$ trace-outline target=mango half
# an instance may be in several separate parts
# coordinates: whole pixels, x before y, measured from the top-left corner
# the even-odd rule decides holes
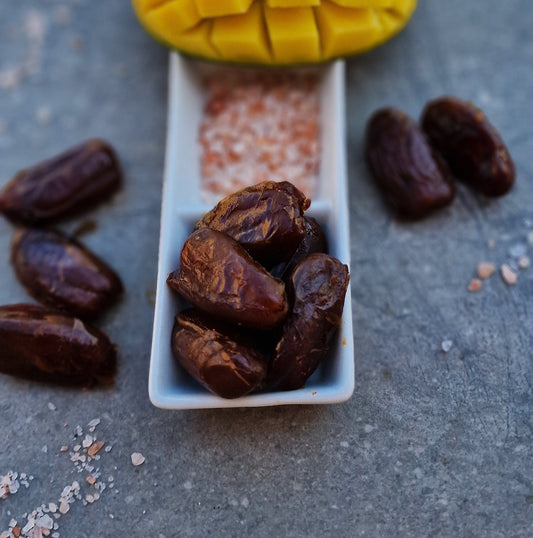
[[[190,55],[221,62],[263,65],[289,65],[318,63],[366,51],[384,42],[400,31],[407,23],[416,8],[417,0],[132,0],[133,7],[140,22],[154,38],[166,45]]]

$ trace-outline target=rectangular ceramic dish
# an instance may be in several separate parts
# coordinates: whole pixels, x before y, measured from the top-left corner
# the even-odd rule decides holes
[[[201,82],[202,75],[208,67],[171,52],[170,59],[168,124],[166,156],[163,190],[158,275],[149,381],[149,396],[154,406],[169,409],[248,407],[290,404],[322,404],[346,401],[354,391],[354,355],[350,287],[347,292],[341,325],[326,358],[303,388],[295,391],[259,393],[235,399],[223,399],[210,393],[191,378],[174,360],[170,349],[171,333],[175,315],[184,305],[180,298],[166,286],[166,277],[178,266],[181,247],[200,216],[213,206],[204,204],[200,197],[200,149],[197,138],[206,95]],[[329,253],[349,266],[350,250],[345,152],[345,125],[344,62],[338,61],[318,68],[320,80],[321,138],[322,150],[318,190],[306,214],[317,219],[325,230],[329,244]]]

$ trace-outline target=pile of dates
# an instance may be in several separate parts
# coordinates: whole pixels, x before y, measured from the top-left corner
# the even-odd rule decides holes
[[[116,370],[116,349],[104,332],[86,321],[93,320],[114,302],[123,290],[121,280],[112,268],[78,241],[48,226],[66,216],[76,215],[109,196],[119,188],[122,176],[115,152],[106,141],[90,139],[60,154],[19,172],[0,190],[0,212],[18,226],[12,242],[11,259],[18,278],[29,294],[41,304],[22,303],[0,306],[0,372],[21,377],[62,384],[90,385],[97,381],[110,383]]]
[[[303,387],[326,354],[332,337],[340,323],[349,279],[348,267],[327,253],[326,236],[317,221],[304,214],[311,201],[289,182],[266,181],[239,191],[223,199],[197,223],[181,249],[179,268],[168,275],[167,284],[191,305],[176,316],[172,334],[171,349],[178,363],[196,380],[213,393],[225,398],[236,398],[257,390],[293,390]]]
[[[471,103],[454,97],[444,96],[428,102],[423,110],[419,124],[399,109],[383,108],[374,113],[367,124],[365,154],[369,168],[388,204],[402,217],[419,218],[436,209],[450,204],[455,196],[455,179],[460,180],[476,191],[488,197],[502,196],[510,190],[515,180],[515,168],[509,152],[500,135],[481,110]]]

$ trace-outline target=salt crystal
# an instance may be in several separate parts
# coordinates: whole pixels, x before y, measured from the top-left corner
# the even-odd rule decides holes
[[[60,451],[63,452],[67,452],[68,450],[68,446],[64,445],[60,447]]]
[[[131,460],[133,465],[136,466],[142,465],[145,461],[145,457],[140,453],[136,452],[131,454]]]
[[[501,274],[502,278],[507,285],[512,285],[516,284],[517,280],[517,274],[513,271],[509,265],[505,264],[503,264],[500,269]]]
[[[55,405],[51,402],[49,402],[48,405],[48,409],[52,411],[55,411],[57,409]]]
[[[518,261],[518,265],[519,269],[528,269],[526,268],[530,267],[530,259],[527,255],[523,255],[525,256],[520,257]]]
[[[450,340],[448,339],[443,341],[442,342],[441,347],[444,352],[447,353],[452,348],[453,344],[454,343]]]
[[[480,279],[484,280],[489,278],[495,271],[495,266],[493,263],[487,262],[482,262],[478,264],[477,269],[477,274]]]
[[[57,504],[53,503],[49,503],[49,505],[48,507],[50,512],[54,513],[57,512],[58,508]]]
[[[94,501],[94,496],[90,494],[87,494],[85,498],[88,503],[93,503]]]
[[[59,508],[59,512],[64,515],[65,514],[69,511],[70,507],[68,503],[66,501],[62,501],[60,504]]]
[[[472,279],[468,287],[468,291],[471,292],[479,292],[482,288],[482,283],[480,279],[475,278],[473,279]]]
[[[92,420],[88,423],[88,427],[91,428],[96,428],[100,423],[101,422],[99,418],[97,418]]]
[[[81,437],[83,435],[83,431],[81,427],[82,426],[77,425],[76,428],[76,435],[77,437]]]
[[[42,450],[42,452],[46,453],[48,452],[48,448],[47,445],[44,445],[41,450]]]
[[[36,521],[36,525],[48,529],[52,529],[53,525],[53,521],[51,517],[45,514],[37,519]]]
[[[82,444],[83,448],[87,448],[90,447],[93,442],[93,438],[91,435],[87,434],[82,442]]]

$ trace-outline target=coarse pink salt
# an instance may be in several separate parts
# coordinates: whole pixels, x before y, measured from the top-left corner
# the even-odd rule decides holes
[[[289,180],[309,197],[313,197],[316,191],[320,161],[320,132],[318,78],[315,74],[307,73],[240,71],[219,71],[204,80],[207,93],[204,115],[199,128],[199,141],[201,148],[201,192],[203,200],[211,202],[242,188],[266,180]]]

